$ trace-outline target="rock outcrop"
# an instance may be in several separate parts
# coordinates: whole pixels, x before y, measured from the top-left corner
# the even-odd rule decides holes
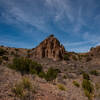
[[[98,46],[94,48],[94,47],[91,48],[89,53],[93,55],[93,56],[100,57],[100,46]]]
[[[42,58],[49,58],[55,60],[59,60],[63,59],[63,56],[65,51],[64,46],[60,44],[60,42],[53,36],[55,35],[50,35],[49,37],[44,40],[44,41],[40,43],[40,45],[35,48],[35,57]]]

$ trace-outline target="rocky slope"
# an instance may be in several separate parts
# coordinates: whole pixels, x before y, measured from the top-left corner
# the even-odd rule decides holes
[[[13,48],[1,46],[0,49],[0,100],[90,100],[88,99],[95,100],[100,100],[100,46],[95,47],[97,48],[93,48],[87,53],[80,53],[80,54],[73,52],[66,52],[64,48],[56,38],[52,35],[51,35],[42,42],[36,48],[32,49],[23,49]],[[8,67],[8,65],[12,63],[14,58],[17,58],[15,57],[19,58],[21,57],[25,58],[30,59],[39,63],[42,67],[45,73],[47,72],[49,68],[53,68],[59,70],[59,73],[58,73],[56,78],[51,81],[47,81],[44,77],[41,78],[40,75],[28,73],[23,74],[18,70],[14,70]],[[82,85],[84,79],[83,77],[83,73],[87,73],[88,74],[90,78],[89,82],[91,82],[93,89],[94,87],[93,93],[85,93],[83,88]],[[32,65],[28,66],[29,60],[26,60],[27,64],[26,62],[25,65],[20,62],[20,67],[26,66],[28,67]],[[48,77],[55,75],[56,72],[53,73],[53,71],[49,74],[50,76]],[[38,65],[35,62],[36,66],[35,67]],[[91,98],[88,97],[90,96]]]

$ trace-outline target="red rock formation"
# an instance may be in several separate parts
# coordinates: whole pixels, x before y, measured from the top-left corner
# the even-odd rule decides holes
[[[35,48],[35,57],[42,58],[50,58],[54,60],[59,60],[63,58],[63,53],[64,55],[65,50],[63,45],[60,45],[60,42],[52,35],[49,36],[49,37],[44,40],[44,41],[40,43],[40,45]]]

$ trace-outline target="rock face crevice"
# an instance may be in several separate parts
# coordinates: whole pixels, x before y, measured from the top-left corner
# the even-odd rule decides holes
[[[40,45],[35,48],[35,57],[42,58],[49,58],[55,60],[59,60],[63,59],[63,57],[65,50],[64,46],[60,44],[59,40],[58,40],[53,36],[55,35],[50,35],[49,37],[44,40],[44,41],[40,43]]]

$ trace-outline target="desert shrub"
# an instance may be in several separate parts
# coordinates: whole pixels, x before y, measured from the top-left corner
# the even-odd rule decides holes
[[[77,58],[74,54],[72,57],[73,60],[77,61]]]
[[[58,84],[57,86],[60,90],[65,91],[66,91],[66,89],[64,85],[62,84]]]
[[[42,71],[42,66],[36,62],[31,60],[27,58],[22,57],[18,58],[19,57],[15,58],[14,57],[12,64],[9,64],[8,67],[16,70],[22,72],[20,73],[25,73],[38,74]]]
[[[39,77],[44,78],[46,77],[46,75],[44,71],[43,71],[39,73]]]
[[[92,100],[92,94],[90,93],[88,92],[90,91],[84,90],[84,93],[86,97],[88,97],[89,100]]]
[[[4,49],[0,48],[0,56],[4,55],[6,52]]]
[[[85,95],[87,96],[89,100],[92,98],[93,97],[91,97],[94,90],[93,86],[89,80],[83,79],[82,86],[84,90]]]
[[[67,79],[67,76],[65,75],[62,77],[65,79]]]
[[[12,91],[15,95],[16,96],[20,98],[23,98],[24,96],[24,89],[22,84],[16,84],[14,88],[13,87]]]
[[[99,74],[97,70],[93,70],[89,72],[91,73],[89,74],[93,75],[98,76]]]
[[[23,75],[25,73],[30,74],[28,73],[32,74],[36,74],[40,77],[46,79],[44,80],[50,81],[54,80],[57,76],[57,74],[61,71],[58,69],[49,68],[47,72],[44,72],[42,67],[40,63],[39,65],[38,63],[27,58],[21,57],[17,58],[19,57],[15,58],[14,57],[12,64],[9,64],[8,67],[15,70],[20,71]]]
[[[41,64],[36,63],[38,62],[32,61],[31,61],[29,70],[30,72],[30,73],[39,75],[39,73],[43,71]]]
[[[100,84],[99,83],[95,83],[96,90],[99,90],[100,88]]]
[[[64,60],[70,60],[69,55],[67,54],[64,55]]]
[[[8,61],[8,57],[6,56],[2,56],[2,58],[3,60]]]
[[[80,85],[77,81],[73,81],[73,83],[76,87],[80,87]]]
[[[28,90],[32,89],[32,84],[29,79],[30,78],[24,77],[22,81],[23,87],[26,89],[30,89]]]
[[[88,74],[84,72],[83,75],[83,79],[90,80],[90,78]]]
[[[1,57],[0,58],[0,64],[2,64],[2,60],[3,61]]]
[[[93,91],[93,86],[89,80],[84,79],[82,83],[82,87],[90,93],[94,92]]]
[[[59,70],[57,69],[53,69],[51,66],[45,74],[45,78],[47,81],[51,81],[55,79],[57,76],[59,72]]]
[[[37,88],[34,88],[35,86],[36,85],[32,85],[32,84],[28,77],[25,77],[21,80],[23,81],[21,81],[15,85],[12,89],[12,91],[15,95],[17,97],[21,99],[22,100],[30,100],[26,98],[28,97],[26,96],[30,96],[31,91],[33,94],[33,91],[36,91],[35,89]],[[34,93],[35,93],[36,92],[34,92]]]

